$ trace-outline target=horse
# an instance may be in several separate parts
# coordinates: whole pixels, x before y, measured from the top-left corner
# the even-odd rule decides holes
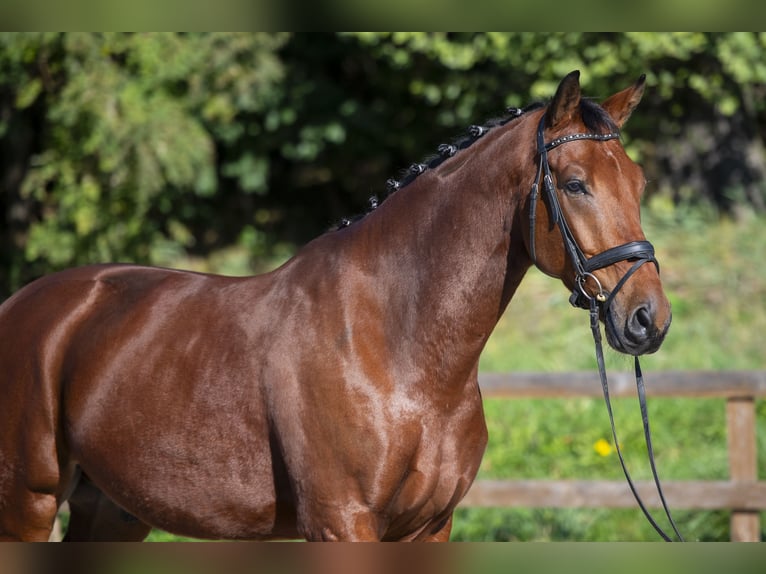
[[[39,278],[18,291],[0,306],[0,537],[6,540],[47,541],[60,505],[68,499],[72,515],[65,540],[143,540],[152,527],[201,539],[259,540],[263,539],[448,541],[455,509],[475,479],[488,439],[477,374],[480,353],[528,269],[534,265],[572,290],[574,298],[597,299],[608,342],[616,351],[636,356],[658,350],[668,329],[672,313],[656,266],[636,264],[653,257],[640,224],[640,201],[645,185],[642,169],[627,156],[618,134],[645,91],[645,76],[599,103],[583,97],[577,70],[562,79],[550,101],[511,111],[499,121],[471,128],[465,139],[440,147],[436,161],[416,165],[373,210],[310,241],[277,270],[250,277],[231,277],[128,264],[99,264],[69,269]],[[571,256],[573,241],[582,261],[599,263],[584,267]],[[550,194],[536,193],[542,181]]]

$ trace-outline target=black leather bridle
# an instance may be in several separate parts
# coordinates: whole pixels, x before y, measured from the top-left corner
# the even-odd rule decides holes
[[[544,125],[546,116],[543,114],[538,125],[537,134],[537,149],[539,157],[538,175],[530,193],[530,253],[532,260],[536,262],[535,234],[536,224],[536,209],[539,192],[539,182],[542,175],[543,187],[550,212],[550,224],[558,227],[561,233],[565,249],[575,270],[575,287],[569,301],[575,306],[587,309],[589,300],[594,298],[600,303],[604,303],[604,312],[608,311],[614,296],[636,270],[649,260],[659,269],[659,265],[654,255],[654,248],[650,242],[643,240],[630,242],[607,250],[590,258],[586,257],[580,248],[563,214],[554,186],[547,155],[548,151],[566,143],[587,139],[599,141],[605,141],[619,138],[620,134],[616,132],[603,134],[581,133],[564,136],[547,143],[544,140]],[[600,283],[592,272],[626,260],[636,262],[607,297]],[[588,279],[593,279],[598,291],[593,297],[586,292],[585,285]]]
[[[604,361],[599,318],[601,313],[607,320],[609,308],[616,294],[633,274],[645,263],[652,262],[659,272],[659,264],[655,258],[653,245],[645,240],[633,241],[609,249],[589,258],[584,255],[567,223],[556,193],[547,156],[548,151],[566,143],[583,140],[605,141],[621,137],[617,131],[603,134],[589,133],[579,133],[563,136],[547,143],[544,138],[545,116],[544,112],[537,128],[537,150],[539,157],[539,169],[530,193],[530,256],[536,264],[535,234],[536,224],[536,209],[539,193],[539,183],[542,176],[544,196],[548,203],[551,225],[558,227],[561,234],[564,246],[575,272],[575,286],[570,297],[571,305],[590,310],[590,323],[595,345],[598,368],[616,450],[626,479],[635,499],[649,522],[665,541],[672,541],[656,522],[642,501],[626,467],[617,437],[611,404]],[[634,356],[634,361],[637,389],[648,455],[656,487],[665,513],[679,541],[683,541],[668,509],[655,466],[643,379],[638,356]],[[633,265],[619,281],[611,292],[605,293],[601,284],[592,272],[622,261],[634,261]],[[597,291],[593,296],[585,288],[589,278],[595,283]]]

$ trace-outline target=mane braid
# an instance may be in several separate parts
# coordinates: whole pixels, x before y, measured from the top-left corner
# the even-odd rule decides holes
[[[423,162],[411,164],[409,168],[401,172],[398,178],[391,178],[387,180],[385,194],[380,198],[375,194],[368,199],[368,211],[349,218],[344,218],[333,228],[336,230],[348,227],[375,209],[388,197],[402,188],[408,185],[421,174],[430,169],[434,169],[446,160],[452,157],[460,151],[469,147],[493,128],[503,126],[531,111],[537,110],[545,106],[546,102],[535,102],[523,108],[508,107],[504,116],[490,119],[480,125],[470,125],[466,134],[449,144],[440,144],[437,149],[437,153],[426,158]],[[582,98],[580,105],[583,120],[589,130],[598,132],[609,131],[619,131],[607,113],[597,104]]]
[[[419,175],[429,169],[433,169],[460,151],[467,148],[493,128],[502,126],[530,111],[538,110],[546,104],[542,102],[536,102],[523,108],[510,107],[505,109],[507,115],[487,120],[482,125],[470,125],[466,134],[448,144],[440,144],[437,149],[437,154],[429,156],[421,163],[412,164],[408,169],[401,172],[398,179],[390,179],[386,181],[387,192],[383,199],[409,184]]]

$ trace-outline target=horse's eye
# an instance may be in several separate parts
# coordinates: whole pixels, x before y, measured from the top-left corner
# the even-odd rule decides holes
[[[570,194],[574,195],[587,193],[585,186],[582,181],[574,179],[567,182],[564,186],[565,191]]]

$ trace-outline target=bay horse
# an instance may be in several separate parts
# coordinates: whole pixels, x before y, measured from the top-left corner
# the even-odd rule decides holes
[[[550,102],[515,111],[490,125],[472,127],[466,140],[442,146],[435,162],[416,165],[375,210],[310,242],[280,268],[260,276],[237,278],[123,264],[94,265],[62,271],[36,280],[2,303],[0,313],[0,539],[47,541],[59,506],[68,499],[72,513],[66,540],[143,540],[152,527],[195,538],[263,540],[281,538],[316,540],[448,540],[455,508],[473,482],[488,440],[477,374],[480,353],[522,279],[533,263],[585,299],[610,297],[611,305],[600,308],[609,344],[618,351],[636,356],[657,351],[672,320],[656,266],[635,267],[635,259],[644,257],[631,248],[584,270],[568,255],[573,240],[584,262],[615,251],[615,246],[649,246],[640,224],[640,199],[645,183],[642,171],[625,153],[618,133],[642,97],[644,78],[598,104],[581,96],[578,71],[564,77]],[[531,193],[543,180],[554,195]]]

